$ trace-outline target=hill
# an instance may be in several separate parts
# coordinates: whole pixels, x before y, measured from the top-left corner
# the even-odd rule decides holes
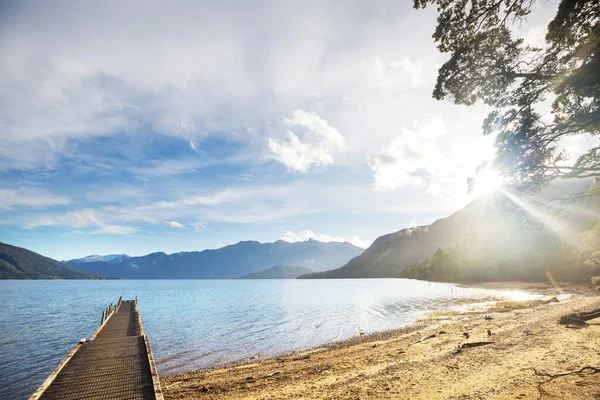
[[[548,280],[578,282],[600,282],[600,210],[600,184],[595,184],[587,191],[533,208],[527,207],[528,212],[514,213],[506,220],[514,222],[510,228],[492,235],[482,236],[474,236],[454,247],[438,250],[424,261],[409,266],[400,271],[400,277],[429,280],[470,282],[475,281],[506,281],[510,280],[533,281]]]
[[[312,273],[312,270],[304,267],[299,266],[287,265],[277,265],[270,268],[262,270],[257,271],[243,276],[238,279],[294,279],[301,275],[306,274]]]
[[[476,233],[493,230],[497,222],[488,219],[485,224],[483,223],[488,205],[486,197],[473,202],[461,210],[446,218],[440,219],[429,225],[403,229],[397,232],[378,237],[364,253],[354,258],[341,268],[329,271],[302,276],[298,278],[387,278],[398,277],[399,271],[406,266],[425,260],[439,248],[445,248],[454,246]]]
[[[103,277],[87,272],[81,271],[52,259],[26,249],[6,244],[0,242],[0,279],[104,279]]]
[[[354,257],[361,253],[363,249],[349,243],[331,242],[326,243],[313,240],[302,242],[291,243],[280,240],[273,243],[262,243],[255,241],[244,241],[218,249],[195,252],[184,252],[169,254],[162,252],[154,253],[138,257],[132,257],[117,263],[98,262],[80,263],[75,266],[82,270],[108,276],[131,279],[233,279],[263,269],[265,265],[296,265],[306,267],[316,271],[323,271],[341,266]]]

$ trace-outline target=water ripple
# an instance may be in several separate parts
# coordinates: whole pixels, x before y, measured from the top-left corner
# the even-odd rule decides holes
[[[83,337],[89,337],[98,326],[100,317],[107,304],[116,302],[124,289],[124,298],[138,297],[145,331],[149,335],[160,374],[213,366],[251,357],[265,357],[302,348],[307,348],[365,333],[408,325],[428,311],[464,306],[465,302],[485,301],[492,295],[508,298],[513,295],[481,289],[453,288],[449,285],[397,279],[376,279],[372,280],[207,281],[0,281],[0,399],[26,399]]]

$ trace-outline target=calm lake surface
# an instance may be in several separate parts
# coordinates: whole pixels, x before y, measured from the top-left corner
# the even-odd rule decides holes
[[[293,350],[311,347],[365,333],[410,325],[427,312],[464,307],[465,299],[480,303],[492,296],[510,299],[534,297],[521,293],[452,287],[448,284],[399,279],[367,279],[361,280],[220,280],[114,281],[0,281],[0,399],[26,399],[83,337],[89,338],[99,325],[102,312],[109,303],[115,303],[123,291],[125,300],[138,297],[145,332],[149,336],[160,375],[212,366],[255,356],[265,357]]]

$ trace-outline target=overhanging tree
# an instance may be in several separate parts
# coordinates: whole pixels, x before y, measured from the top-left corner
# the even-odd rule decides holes
[[[556,178],[580,178],[600,176],[600,146],[592,148],[576,160],[570,160],[560,146],[560,140],[568,136],[587,134],[597,136],[600,132],[600,0],[561,0],[554,18],[548,25],[543,48],[525,44],[523,38],[514,38],[514,29],[528,17],[536,0],[414,0],[414,7],[420,9],[432,5],[436,6],[439,13],[437,26],[433,37],[440,51],[451,54],[449,60],[440,68],[433,95],[437,100],[450,99],[457,104],[470,105],[480,101],[494,108],[483,122],[483,134],[496,136],[497,151],[493,165],[515,188],[528,191],[537,189]]]

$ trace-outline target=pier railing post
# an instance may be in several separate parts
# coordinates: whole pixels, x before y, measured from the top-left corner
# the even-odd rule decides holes
[[[102,313],[101,319],[101,323],[100,325],[104,324],[112,314],[116,312],[122,304],[123,300],[122,301],[122,296],[120,296],[118,301],[116,304],[110,303]],[[137,305],[137,296],[135,302]]]

